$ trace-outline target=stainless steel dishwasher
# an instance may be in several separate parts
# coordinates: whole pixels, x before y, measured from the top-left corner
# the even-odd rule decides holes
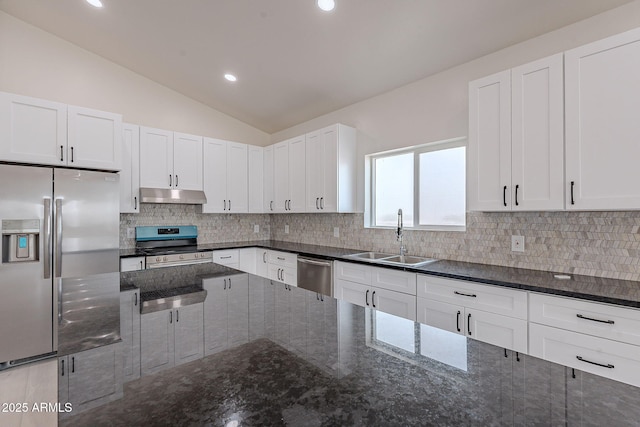
[[[332,273],[333,263],[332,261],[307,257],[298,256],[297,269],[297,286],[323,295],[333,296],[333,277]]]

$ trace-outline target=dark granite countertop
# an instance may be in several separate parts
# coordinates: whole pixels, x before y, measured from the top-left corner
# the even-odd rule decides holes
[[[326,259],[365,264],[372,266],[395,269],[487,284],[551,294],[632,307],[640,308],[640,282],[579,275],[572,275],[569,280],[556,279],[553,272],[443,260],[438,261],[419,267],[407,267],[377,264],[345,257],[351,254],[361,252],[363,250],[338,248],[289,242],[257,240],[258,241],[228,242],[198,245],[198,250],[203,251],[253,247],[277,250]],[[133,256],[135,250],[127,249],[121,251],[121,257]]]

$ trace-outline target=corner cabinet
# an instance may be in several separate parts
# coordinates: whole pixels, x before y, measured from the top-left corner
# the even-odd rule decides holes
[[[563,58],[562,53],[474,81],[469,84],[469,144],[468,157],[469,167],[468,186],[470,210],[489,211],[545,210],[560,210],[564,208],[564,185],[563,168],[564,164],[563,91]]]
[[[0,92],[0,160],[4,161],[107,170],[121,170],[122,117],[117,114],[79,107],[7,93]]]
[[[244,144],[210,138],[204,138],[204,190],[208,201],[202,208],[202,213],[248,213],[248,146]]]
[[[61,405],[71,402],[74,412],[61,413],[59,417],[64,418],[85,410],[119,399],[123,396],[122,367],[122,342],[92,349],[58,358],[58,399]]]
[[[356,129],[337,124],[317,131],[306,134],[305,154],[306,158],[306,212],[356,212]]]
[[[203,146],[202,137],[198,136],[145,127],[140,127],[140,187],[153,188],[196,190],[203,190],[203,165],[202,158]]]
[[[140,140],[139,126],[128,124],[123,124],[122,155],[122,168],[120,172],[120,213],[139,213],[140,199],[140,175],[139,171],[140,165]]]
[[[305,135],[278,143],[273,146],[273,180],[274,184],[273,207],[274,212],[305,212],[305,181],[306,177],[305,164]]]
[[[565,52],[566,120],[566,185],[567,199],[566,208],[572,210],[611,210],[640,209],[640,169],[637,164],[640,153],[640,127],[637,122],[640,105],[640,29],[636,29]]]

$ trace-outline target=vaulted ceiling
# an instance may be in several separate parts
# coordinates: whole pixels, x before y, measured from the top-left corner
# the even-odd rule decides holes
[[[98,10],[82,0],[0,0],[0,9],[168,87],[269,133],[275,132],[428,76],[454,66],[629,2],[625,0],[337,0],[334,11],[324,12],[317,8],[314,0],[102,0],[104,7]],[[230,71],[239,80],[231,84],[222,77]]]

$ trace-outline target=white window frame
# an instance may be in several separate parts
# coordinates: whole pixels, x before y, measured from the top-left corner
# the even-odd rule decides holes
[[[465,152],[469,151],[466,136],[410,147],[365,155],[365,228],[384,229],[394,229],[396,227],[375,225],[375,177],[375,162],[377,159],[410,153],[413,153],[414,159],[414,198],[413,211],[414,225],[410,227],[406,225],[404,228],[410,230],[445,231],[466,231],[466,215],[465,218],[465,225],[419,225],[419,211],[420,199],[419,176],[420,172],[419,165],[420,154],[428,152],[438,151],[452,148],[465,147]],[[465,172],[466,174],[468,160],[465,157]],[[465,214],[466,212],[466,193],[465,195]]]

